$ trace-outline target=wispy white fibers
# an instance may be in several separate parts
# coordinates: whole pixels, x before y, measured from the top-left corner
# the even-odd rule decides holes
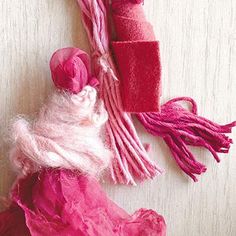
[[[107,114],[101,101],[97,99],[97,92],[92,86],[86,86],[79,94],[71,94],[57,91],[51,97],[46,105],[42,107],[37,118],[34,122],[30,123],[26,120],[22,118],[18,118],[13,124],[12,133],[15,143],[15,145],[12,151],[11,158],[15,166],[25,172],[32,172],[42,167],[56,167],[61,168],[74,169],[97,176],[109,165],[111,157],[110,151],[105,146],[100,135],[101,128],[107,119]]]

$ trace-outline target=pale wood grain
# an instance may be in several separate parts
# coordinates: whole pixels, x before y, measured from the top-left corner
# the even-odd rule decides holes
[[[195,97],[199,105],[199,113],[219,123],[226,123],[236,118],[236,0],[180,0],[146,0],[144,7],[149,20],[153,23],[156,34],[161,44],[161,52],[163,71],[163,101],[175,96],[183,95]],[[86,36],[81,23],[79,10],[74,0],[1,0],[0,5],[0,97],[0,124],[1,128],[0,165],[0,194],[6,196],[14,177],[8,163],[8,147],[7,128],[12,118],[19,113],[33,117],[51,90],[51,84],[48,63],[51,55],[55,49],[66,46],[78,46],[88,51]],[[194,150],[195,154],[207,165],[208,169],[207,173],[200,177],[198,183],[194,183],[180,172],[165,145],[160,139],[148,136],[136,121],[142,140],[152,143],[151,156],[166,170],[166,174],[152,181],[146,182],[137,187],[127,187],[104,185],[112,199],[131,212],[140,207],[153,208],[165,216],[168,226],[168,235],[181,236],[197,236],[201,235],[216,236],[236,236],[236,159],[236,146],[232,146],[230,154],[221,156],[222,161],[218,166],[209,153],[203,150]]]

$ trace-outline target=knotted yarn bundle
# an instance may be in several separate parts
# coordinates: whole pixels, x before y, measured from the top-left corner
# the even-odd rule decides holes
[[[108,121],[106,124],[106,129],[109,137],[109,141],[113,154],[113,158],[111,168],[111,175],[112,179],[115,183],[130,184],[136,185],[136,180],[140,181],[141,180],[150,179],[164,172],[155,163],[151,161],[145,148],[138,136],[129,113],[124,112],[123,108],[118,79],[117,81],[115,66],[110,55],[108,27],[107,2],[102,0],[77,0],[81,9],[83,22],[90,42],[93,58],[94,71],[99,81],[99,95],[104,100],[104,104],[108,114]]]

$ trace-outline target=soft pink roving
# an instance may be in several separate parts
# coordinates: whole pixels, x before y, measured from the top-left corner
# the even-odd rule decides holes
[[[78,170],[82,172],[97,176],[109,165],[111,158],[111,154],[109,150],[105,148],[104,144],[101,138],[101,129],[108,117],[101,100],[97,100],[97,92],[92,86],[86,86],[79,94],[72,94],[60,92],[55,92],[48,101],[41,109],[36,120],[31,123],[22,118],[18,118],[13,124],[12,133],[15,142],[15,146],[12,152],[12,161],[18,168],[22,168],[24,172],[31,172],[36,170],[41,167],[54,167]]]

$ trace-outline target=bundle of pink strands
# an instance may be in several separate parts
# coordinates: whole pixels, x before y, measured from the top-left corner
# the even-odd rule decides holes
[[[106,124],[106,129],[109,136],[109,140],[114,157],[112,161],[111,170],[111,177],[115,183],[131,184],[136,185],[136,180],[134,179],[142,180],[153,177],[162,173],[162,170],[154,163],[150,160],[147,151],[139,139],[131,118],[129,114],[123,111],[123,109],[119,86],[119,81],[117,80],[115,68],[110,55],[109,44],[109,38],[107,26],[108,22],[108,18],[105,5],[102,0],[77,0],[82,12],[82,17],[92,49],[94,66],[95,72],[99,80],[99,93],[104,102],[105,107],[108,113],[109,120]]]

